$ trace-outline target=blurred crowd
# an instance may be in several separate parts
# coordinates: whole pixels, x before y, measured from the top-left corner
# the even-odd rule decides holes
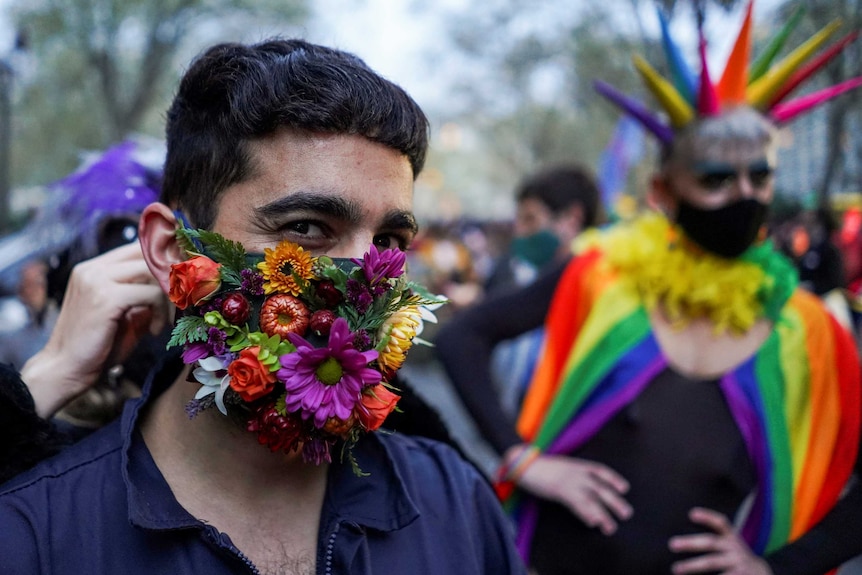
[[[428,286],[436,293],[447,297],[451,303],[439,311],[442,322],[460,309],[479,302],[488,294],[509,284],[523,285],[535,277],[536,271],[552,260],[561,242],[518,233],[517,220],[479,220],[472,217],[446,221],[435,221],[424,224],[408,255],[411,276]],[[831,308],[843,322],[852,319],[857,329],[862,306],[862,195],[858,204],[842,209],[806,207],[802,201],[787,200],[771,214],[767,232],[774,243],[796,266],[802,286],[837,306]],[[501,278],[503,262],[508,262],[508,278]],[[542,234],[554,235],[547,228]]]

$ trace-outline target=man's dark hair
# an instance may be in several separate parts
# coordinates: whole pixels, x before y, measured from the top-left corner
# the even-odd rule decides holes
[[[355,55],[294,39],[273,39],[254,45],[228,43],[216,45],[198,56],[185,74],[167,116],[166,138],[167,149],[161,201],[169,205],[182,208],[194,227],[209,228],[215,219],[219,196],[226,188],[251,176],[249,142],[287,128],[311,133],[359,135],[403,153],[410,161],[415,179],[423,167],[428,144],[428,122],[418,104],[399,87],[378,75]]]
[[[600,223],[601,214],[600,195],[596,182],[590,172],[584,168],[574,165],[567,165],[548,168],[526,179],[521,183],[516,191],[516,201],[520,202],[529,198],[537,200],[543,204],[554,214],[559,214],[571,206],[582,205],[584,219],[583,227],[591,227]]]

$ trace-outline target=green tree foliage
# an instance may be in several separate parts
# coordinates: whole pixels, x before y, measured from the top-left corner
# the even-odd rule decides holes
[[[16,70],[13,152],[13,184],[41,184],[60,177],[78,165],[80,150],[103,148],[136,132],[161,136],[164,111],[179,72],[202,46],[210,42],[241,39],[252,32],[257,40],[266,33],[285,32],[307,18],[306,0],[46,0],[39,2],[16,0],[11,7],[16,28],[28,38],[27,70]]]
[[[830,191],[862,192],[862,139],[858,135],[862,122],[862,90],[856,89],[830,102],[826,107],[827,136],[824,145],[826,162],[822,169],[821,179],[816,191],[819,205],[828,206],[830,202]],[[841,29],[834,37],[833,41],[850,31],[862,29],[862,2],[855,0],[792,0],[781,6],[778,13],[780,21],[786,21],[794,11],[804,6],[805,14],[799,26],[788,40],[788,46],[796,46],[805,41],[819,29],[836,18],[840,18],[843,24]],[[862,40],[858,39],[852,43],[814,80],[798,91],[794,96],[862,75]],[[850,155],[855,155],[855,162],[849,161]],[[850,167],[855,164],[855,171]]]
[[[678,10],[676,0],[606,0],[602,2],[563,3],[546,0],[526,3],[515,0],[495,0],[474,5],[469,14],[458,14],[449,28],[452,39],[465,56],[475,62],[473,69],[487,71],[464,78],[456,87],[464,102],[458,121],[479,131],[483,151],[491,156],[482,166],[487,172],[474,177],[492,180],[494,188],[511,190],[518,179],[544,165],[562,162],[578,162],[594,168],[620,116],[618,111],[595,93],[592,83],[597,79],[608,81],[621,90],[649,100],[631,62],[632,52],[644,53],[650,61],[660,65],[664,60],[659,38],[644,31],[650,27],[642,19],[654,19],[656,7],[660,7],[671,17],[691,17],[691,13]],[[704,10],[712,3],[725,10],[740,4],[739,0],[704,0],[697,2]],[[541,93],[542,81],[546,91]]]

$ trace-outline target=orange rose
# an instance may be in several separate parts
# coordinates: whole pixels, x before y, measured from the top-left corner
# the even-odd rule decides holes
[[[361,404],[356,407],[354,412],[359,421],[367,430],[372,431],[378,429],[386,418],[394,409],[401,396],[392,392],[382,384],[378,384],[365,391],[361,397]]]
[[[257,345],[242,350],[238,358],[231,362],[226,371],[231,376],[230,387],[239,394],[243,400],[250,402],[266,395],[272,390],[276,381],[275,373],[269,372],[269,368],[259,362],[258,356],[260,349]]]
[[[170,300],[180,309],[185,309],[190,306],[196,306],[213,295],[219,288],[221,283],[220,274],[220,264],[205,256],[196,256],[188,260],[171,265],[169,295]]]

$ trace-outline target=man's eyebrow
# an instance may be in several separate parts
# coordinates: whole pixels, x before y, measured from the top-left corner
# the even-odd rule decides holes
[[[736,174],[736,168],[732,165],[728,163],[706,160],[695,163],[691,168],[692,171],[696,173],[711,173],[732,174]]]
[[[254,209],[255,216],[266,221],[272,221],[290,212],[299,211],[314,212],[337,218],[352,223],[360,222],[362,218],[361,210],[356,204],[341,197],[300,191],[296,192]]]
[[[390,230],[408,230],[414,235],[418,233],[419,227],[413,212],[402,210],[394,210],[387,213],[383,222],[382,228]]]
[[[361,222],[363,217],[361,208],[355,203],[338,196],[300,191],[296,192],[254,209],[255,217],[268,222],[273,222],[287,213],[298,211],[314,212],[332,217],[354,224]],[[408,230],[415,235],[418,231],[418,225],[412,212],[404,210],[392,210],[385,215],[382,225],[383,229],[398,230]]]

